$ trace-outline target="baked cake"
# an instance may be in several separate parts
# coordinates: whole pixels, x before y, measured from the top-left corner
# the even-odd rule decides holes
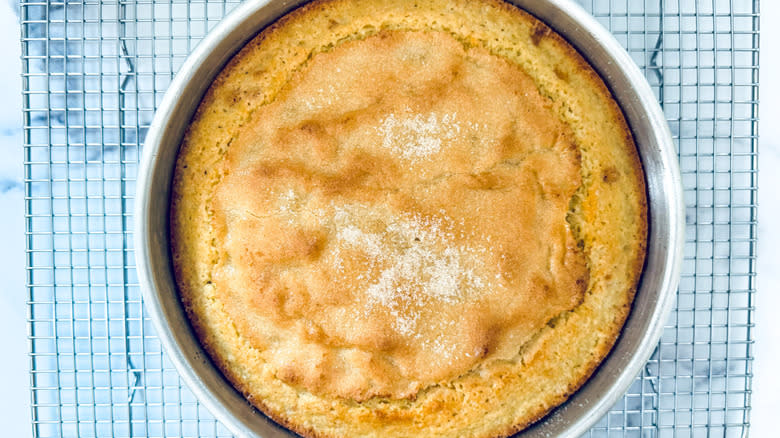
[[[643,264],[646,235],[646,200],[641,165],[623,115],[598,75],[568,43],[536,18],[500,0],[319,0],[293,11],[259,34],[230,61],[207,92],[185,136],[176,165],[171,206],[171,246],[181,298],[199,338],[217,366],[254,406],[282,425],[304,436],[507,436],[536,421],[584,383],[612,347],[627,316]]]

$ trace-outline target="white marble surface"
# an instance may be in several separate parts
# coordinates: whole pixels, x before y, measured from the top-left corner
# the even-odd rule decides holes
[[[0,421],[2,428],[0,435],[11,437],[31,436],[30,415],[30,401],[27,346],[25,268],[24,207],[21,96],[19,26],[14,3],[10,0],[0,0],[0,59],[4,59],[0,65],[0,331],[0,350],[3,354],[0,364]]]
[[[0,363],[1,388],[0,399],[0,422],[3,436],[23,437],[30,435],[29,382],[27,348],[25,269],[24,208],[22,154],[20,57],[19,30],[14,1],[0,0],[0,59],[4,60],[0,67],[0,179],[0,226],[2,241],[0,248],[0,324],[0,348],[4,355]],[[763,1],[762,6],[760,117],[760,151],[759,200],[758,291],[756,295],[755,330],[754,335],[756,339],[751,423],[752,437],[777,436],[776,407],[780,405],[780,321],[775,310],[780,307],[780,294],[774,293],[780,282],[780,264],[774,254],[780,246],[780,227],[775,226],[775,219],[780,217],[780,117],[780,87],[776,78],[780,77],[780,53],[775,42],[780,40],[780,2]]]
[[[753,437],[765,437],[778,436],[777,409],[780,404],[780,319],[777,314],[780,307],[780,295],[777,290],[780,285],[780,258],[777,253],[780,248],[780,229],[777,225],[780,214],[780,80],[780,47],[778,43],[780,39],[780,1],[762,1],[761,6],[761,24],[759,135],[759,207],[757,284],[755,321],[756,327],[754,334],[756,341],[754,352],[755,356],[751,423]]]

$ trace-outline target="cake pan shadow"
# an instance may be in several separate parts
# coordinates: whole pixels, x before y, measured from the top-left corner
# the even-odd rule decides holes
[[[579,6],[569,0],[516,0],[511,2],[535,16],[560,34],[579,51],[601,76],[622,109],[634,137],[645,173],[648,200],[649,228],[646,262],[630,315],[613,349],[589,380],[563,404],[534,425],[518,434],[523,437],[580,436],[601,418],[624,394],[654,350],[674,301],[681,263],[685,220],[681,181],[675,148],[662,111],[647,81],[626,52],[607,30]],[[284,14],[307,2],[303,0],[247,0],[221,21],[200,43],[186,60],[165,94],[146,137],[137,185],[135,212],[135,241],[136,267],[146,309],[164,349],[182,378],[198,399],[219,420],[238,436],[279,437],[294,435],[253,408],[212,363],[193,332],[178,296],[169,246],[169,208],[174,166],[183,135],[204,94],[222,68],[251,38]]]

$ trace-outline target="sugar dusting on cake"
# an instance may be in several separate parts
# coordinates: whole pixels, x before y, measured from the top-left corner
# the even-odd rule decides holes
[[[383,118],[376,129],[382,138],[382,147],[390,150],[398,156],[406,160],[414,162],[429,157],[438,153],[442,150],[445,141],[452,140],[460,133],[461,129],[456,113],[442,115],[432,112],[426,114],[414,113],[408,108],[399,115],[391,113]]]
[[[457,321],[439,320],[436,327],[419,326],[423,312],[439,309],[441,305],[452,305],[479,298],[501,284],[501,276],[486,276],[480,260],[488,250],[489,236],[479,236],[467,231],[463,220],[455,222],[443,210],[432,216],[410,213],[393,213],[355,204],[330,205],[324,209],[308,210],[292,189],[278,193],[277,212],[283,220],[296,216],[300,220],[310,219],[320,227],[329,228],[332,236],[328,259],[337,283],[357,291],[363,302],[363,318],[369,318],[377,311],[391,316],[393,330],[445,360],[453,360],[455,356],[472,357],[470,352],[463,351],[445,334],[454,332]],[[361,266],[362,272],[352,277],[346,272],[346,266]],[[420,329],[440,333],[432,338],[422,337]],[[461,243],[467,236],[472,244]],[[475,244],[481,241],[486,245]]]
[[[447,229],[447,216],[435,218],[412,214],[406,214],[382,220],[384,227],[379,230],[364,229],[366,221],[357,222],[355,218],[371,219],[371,213],[361,208],[350,208],[336,207],[334,217],[335,234],[334,269],[339,272],[343,262],[341,249],[348,249],[359,255],[366,265],[365,273],[359,277],[364,288],[364,294],[369,310],[381,307],[394,317],[394,329],[406,336],[416,333],[416,325],[419,318],[418,309],[427,303],[451,304],[474,298],[489,285],[478,273],[479,268],[477,254],[486,250],[456,244],[454,234]]]

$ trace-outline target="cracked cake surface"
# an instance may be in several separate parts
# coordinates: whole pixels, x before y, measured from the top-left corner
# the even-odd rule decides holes
[[[228,63],[204,97],[182,143],[176,168],[171,206],[171,244],[180,296],[201,342],[228,379],[260,410],[295,432],[309,436],[507,436],[538,419],[580,387],[611,348],[628,313],[644,258],[646,212],[642,168],[622,114],[598,76],[565,41],[532,16],[500,1],[319,0],[294,11],[258,35]]]

